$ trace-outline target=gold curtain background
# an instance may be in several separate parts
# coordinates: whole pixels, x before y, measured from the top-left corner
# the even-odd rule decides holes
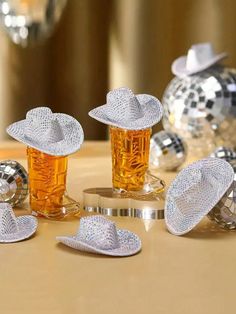
[[[172,77],[170,67],[173,60],[177,57],[184,54],[193,43],[211,41],[217,52],[226,51],[230,54],[226,64],[236,68],[236,43],[235,39],[236,19],[236,0],[68,0],[68,4],[60,22],[52,37],[37,47],[23,48],[13,45],[1,29],[0,34],[0,139],[6,138],[5,127],[16,120],[24,118],[26,111],[38,105],[48,105],[55,111],[65,112],[74,116],[80,121],[85,131],[85,139],[105,139],[107,135],[106,126],[91,119],[87,114],[90,109],[105,102],[106,93],[111,89],[121,86],[128,86],[138,93],[149,93],[161,97],[166,86]]]

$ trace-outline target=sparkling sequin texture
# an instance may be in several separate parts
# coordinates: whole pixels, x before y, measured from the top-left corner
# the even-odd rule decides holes
[[[27,112],[26,119],[11,124],[7,129],[8,134],[17,140],[29,146],[47,154],[55,156],[66,156],[79,150],[84,138],[83,129],[78,121],[69,115],[61,113],[52,113],[51,109],[47,107],[37,107]]]
[[[180,172],[172,183],[167,193],[165,207],[165,219],[168,230],[175,235],[181,235],[186,233],[193,229],[200,221],[204,216],[208,214],[213,207],[217,204],[234,180],[234,173],[233,169],[229,163],[221,159],[215,158],[207,158],[196,162],[190,165],[181,171]]]
[[[164,116],[163,122],[166,129],[176,132],[186,140],[189,148],[194,153],[199,152],[203,156],[211,153],[215,146],[223,145],[228,147],[232,147],[236,146],[236,139],[235,135],[236,123],[236,70],[226,68],[218,65],[191,76],[187,76],[183,78],[175,77],[168,86],[163,96]]]
[[[72,248],[87,252],[94,253],[116,256],[127,256],[135,254],[141,250],[141,241],[137,235],[127,230],[117,230],[115,224],[111,221],[102,216],[96,215],[97,216],[92,216],[81,218],[80,223],[80,227],[76,236],[58,236],[57,240]]]
[[[225,229],[236,229],[236,160],[232,161],[231,161],[234,171],[234,180],[231,186],[230,187],[221,199],[213,209],[209,212],[208,217],[216,222],[222,227]]]
[[[186,159],[187,149],[186,145],[182,139],[176,134],[172,132],[164,131],[160,131],[152,136],[150,143],[150,159],[149,157],[150,168],[162,170],[174,170],[178,168]]]
[[[129,130],[140,130],[149,128],[157,123],[161,120],[163,112],[162,106],[158,99],[151,95],[145,94],[140,94],[136,95],[128,88],[124,87],[122,88],[114,89],[107,94],[107,104],[95,108],[88,113],[93,118],[99,121],[112,126]]]
[[[30,236],[36,232],[37,227],[38,223],[36,218],[29,215],[22,216],[18,217],[15,217],[15,215],[10,204],[4,203],[0,203],[0,242],[4,243],[8,243],[20,241],[30,237]]]
[[[23,166],[16,161],[8,160],[0,162],[0,202],[7,202],[13,206],[20,205],[26,198],[28,194],[28,176],[26,171]]]

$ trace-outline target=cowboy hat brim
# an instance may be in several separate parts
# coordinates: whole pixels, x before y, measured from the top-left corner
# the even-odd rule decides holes
[[[167,228],[173,235],[182,235],[192,230],[210,211],[219,201],[223,196],[234,180],[234,172],[232,166],[224,160],[216,158],[208,158],[195,162],[184,169],[180,172],[172,183],[167,192],[165,207],[165,220]],[[199,170],[204,174],[210,173],[213,179],[213,183],[211,182],[202,185],[203,181],[195,182],[196,184],[191,186],[193,180],[194,181]],[[194,189],[191,192],[190,189]],[[177,200],[179,197],[180,201]]]
[[[108,116],[107,112],[108,106],[107,104],[101,106],[94,109],[89,112],[89,116],[105,124],[113,126],[130,130],[137,130],[149,128],[156,124],[161,120],[163,112],[162,106],[158,99],[150,95],[144,94],[140,94],[136,96],[142,108],[144,115],[140,118],[133,121],[128,121],[124,120],[122,121],[118,121],[116,116],[112,117]]]
[[[118,240],[120,245],[117,249],[103,250],[92,246],[76,238],[76,236],[60,236],[56,237],[57,240],[62,243],[74,249],[87,252],[112,256],[130,256],[138,253],[141,249],[141,241],[137,235],[127,230],[117,230],[118,238]]]
[[[84,139],[84,135],[83,130],[80,124],[77,120],[70,116],[65,114],[58,113],[54,113],[53,117],[58,120],[63,131],[64,139],[58,142],[52,143],[43,142],[43,139],[39,142],[34,141],[26,136],[25,132],[27,125],[27,120],[25,119],[14,123],[10,125],[7,129],[7,133],[14,138],[19,141],[27,145],[43,152],[50,155],[57,156],[65,156],[74,153],[79,150],[82,143]]]
[[[28,216],[21,216],[16,218],[16,222],[18,227],[18,231],[15,233],[7,234],[0,234],[0,243],[9,243],[18,242],[27,239],[33,235],[36,231],[37,230],[38,222],[36,218],[32,216],[26,215]]]
[[[186,68],[187,56],[182,56],[176,59],[172,64],[171,69],[173,74],[180,77],[185,76],[192,75],[196,73],[200,72],[212,66],[217,63],[223,59],[227,57],[227,53],[222,53],[218,55],[217,55],[211,59],[201,65],[197,68],[193,70],[189,70]]]

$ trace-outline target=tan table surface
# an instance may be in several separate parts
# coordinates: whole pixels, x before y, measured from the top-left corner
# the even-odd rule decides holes
[[[143,221],[135,218],[112,218],[120,228],[127,228],[138,234],[142,240],[143,248],[141,253],[135,256],[126,258],[115,258],[81,253],[57,243],[55,239],[56,235],[72,234],[76,232],[79,223],[78,219],[60,222],[40,219],[38,231],[34,237],[29,240],[18,243],[0,245],[0,314],[12,313],[59,314],[85,314],[89,313],[102,314],[124,313],[177,314],[213,314],[235,312],[236,233],[232,232],[225,232],[206,219],[193,231],[185,237],[176,237],[167,232],[163,220],[155,221]],[[84,188],[99,186],[110,186],[111,174],[111,163],[109,153],[109,144],[104,142],[86,142],[80,152],[70,157],[69,166],[68,190],[73,197],[81,199],[81,193]],[[12,142],[0,143],[0,160],[8,158],[17,160],[25,165],[25,149],[24,145]],[[174,177],[174,173],[163,173],[162,177],[168,182]]]

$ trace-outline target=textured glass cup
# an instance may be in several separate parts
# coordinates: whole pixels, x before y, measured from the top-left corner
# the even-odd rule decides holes
[[[112,177],[113,187],[114,191],[119,192],[125,191],[129,192],[134,191],[139,191],[143,188],[145,180],[145,175],[148,168],[149,158],[151,128],[140,130],[128,130],[110,126],[110,130],[111,145],[112,157]]]
[[[66,180],[67,172],[68,156],[53,156],[49,155],[30,147],[27,148],[28,162],[29,190],[30,194],[30,206],[33,214],[37,216],[43,216],[49,218],[62,218],[66,213],[65,207],[63,210],[63,197],[65,193],[66,189]]]

